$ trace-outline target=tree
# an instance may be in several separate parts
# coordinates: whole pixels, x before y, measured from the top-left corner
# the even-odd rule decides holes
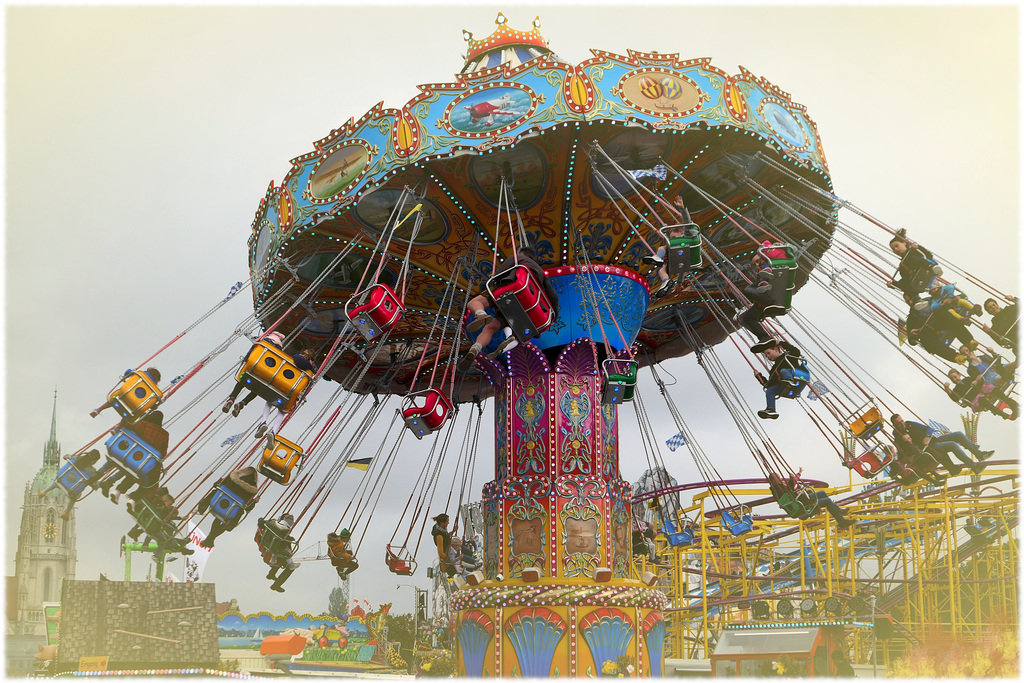
[[[329,595],[329,600],[328,613],[336,618],[347,613],[348,603],[348,592],[343,585],[332,589]]]
[[[385,624],[388,628],[388,640],[399,643],[400,653],[403,659],[410,663],[414,662],[414,641],[413,616],[410,614],[402,614],[398,615],[389,613],[385,616]]]

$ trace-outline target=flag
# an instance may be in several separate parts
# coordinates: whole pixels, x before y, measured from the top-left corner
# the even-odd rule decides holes
[[[651,169],[642,169],[629,171],[633,178],[638,180],[645,177],[653,177],[659,180],[665,180],[667,177],[667,167],[660,164]]]
[[[347,464],[348,467],[350,467],[366,471],[372,461],[372,458],[361,458],[359,459],[350,459]]]
[[[222,447],[235,443],[240,437],[242,437],[245,432],[243,432],[229,437],[224,440],[221,444]]]
[[[811,390],[808,396],[808,400],[817,400],[820,396],[830,392],[822,382],[818,381],[813,381],[810,385]]]
[[[221,303],[225,303],[229,300],[240,291],[242,290],[243,286],[243,282],[236,282],[230,289],[228,295]]]
[[[677,448],[681,446],[687,444],[686,439],[683,433],[681,431],[675,435],[669,438],[666,442],[669,449],[674,452]]]
[[[175,384],[184,379],[185,375],[183,374],[176,377],[171,380],[170,384]]]
[[[203,547],[199,544],[207,536],[195,522],[190,522],[189,541],[186,547],[193,550],[193,554],[184,556],[185,564],[185,582],[192,583],[196,583],[200,582],[207,561],[213,549]]]
[[[937,435],[949,434],[951,430],[946,426],[934,420],[929,419],[929,426],[933,431]]]

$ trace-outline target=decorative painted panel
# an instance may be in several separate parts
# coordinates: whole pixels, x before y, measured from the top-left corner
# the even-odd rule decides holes
[[[611,566],[613,578],[629,579],[632,558],[631,545],[630,487],[629,483],[622,480],[613,480],[608,482],[608,503],[610,507],[611,541]]]
[[[506,656],[502,669],[504,677],[547,678],[558,674],[553,671],[552,664],[557,647],[566,635],[567,630],[565,618],[553,610],[545,607],[533,607],[518,610],[506,619],[503,626],[503,639],[515,654],[516,662],[509,661],[511,657]]]
[[[547,530],[550,501],[550,484],[546,478],[534,476],[507,480],[504,486],[504,497],[505,545],[503,549],[507,561],[507,577],[519,577],[525,567],[540,567],[544,572],[551,543]]]
[[[615,664],[620,656],[625,655],[632,656],[635,662],[635,637],[634,619],[630,613],[636,614],[634,610],[625,610],[613,607],[601,607],[587,611],[581,610],[578,629],[589,650],[595,673],[599,676],[609,675],[608,664]],[[618,676],[617,670],[611,675]]]
[[[500,547],[499,536],[500,532],[501,498],[501,482],[493,481],[488,483],[484,486],[482,500],[484,508],[484,571],[487,578],[492,579],[501,571],[502,561],[499,553]]]
[[[556,481],[555,490],[557,498],[561,576],[566,577],[593,576],[594,572],[606,557],[604,546],[607,532],[605,509],[606,488],[603,481],[596,477],[585,478],[565,477]]]

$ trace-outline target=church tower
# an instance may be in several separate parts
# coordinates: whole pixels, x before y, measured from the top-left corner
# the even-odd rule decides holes
[[[38,495],[52,483],[61,464],[60,447],[56,439],[56,390],[50,436],[43,449],[43,464],[31,482],[26,484],[18,542],[15,571],[17,590],[17,618],[15,629],[17,633],[42,635],[46,633],[43,609],[43,602],[59,602],[63,579],[74,579],[77,558],[74,509],[66,521],[60,517],[69,499],[62,489],[56,487],[44,496]]]

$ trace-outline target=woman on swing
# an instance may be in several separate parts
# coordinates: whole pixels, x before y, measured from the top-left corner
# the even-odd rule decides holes
[[[479,335],[467,353],[460,362],[458,368],[461,373],[469,370],[482,349],[489,344],[497,331],[502,329],[506,337],[494,352],[488,356],[492,359],[516,347],[519,343],[508,324],[500,315],[485,290],[468,302],[469,313],[466,333],[471,334],[480,330]],[[556,316],[559,310],[558,297],[543,269],[536,260],[535,250],[530,245],[524,245],[517,250],[515,259],[506,259],[495,272],[500,273],[522,264],[531,271],[538,286],[542,288]]]
[[[457,573],[455,566],[449,561],[449,550],[451,546],[451,532],[448,531],[447,527],[449,520],[449,515],[442,513],[432,518],[435,523],[431,530],[431,534],[437,551],[440,564],[440,568],[447,576],[452,577]]]

